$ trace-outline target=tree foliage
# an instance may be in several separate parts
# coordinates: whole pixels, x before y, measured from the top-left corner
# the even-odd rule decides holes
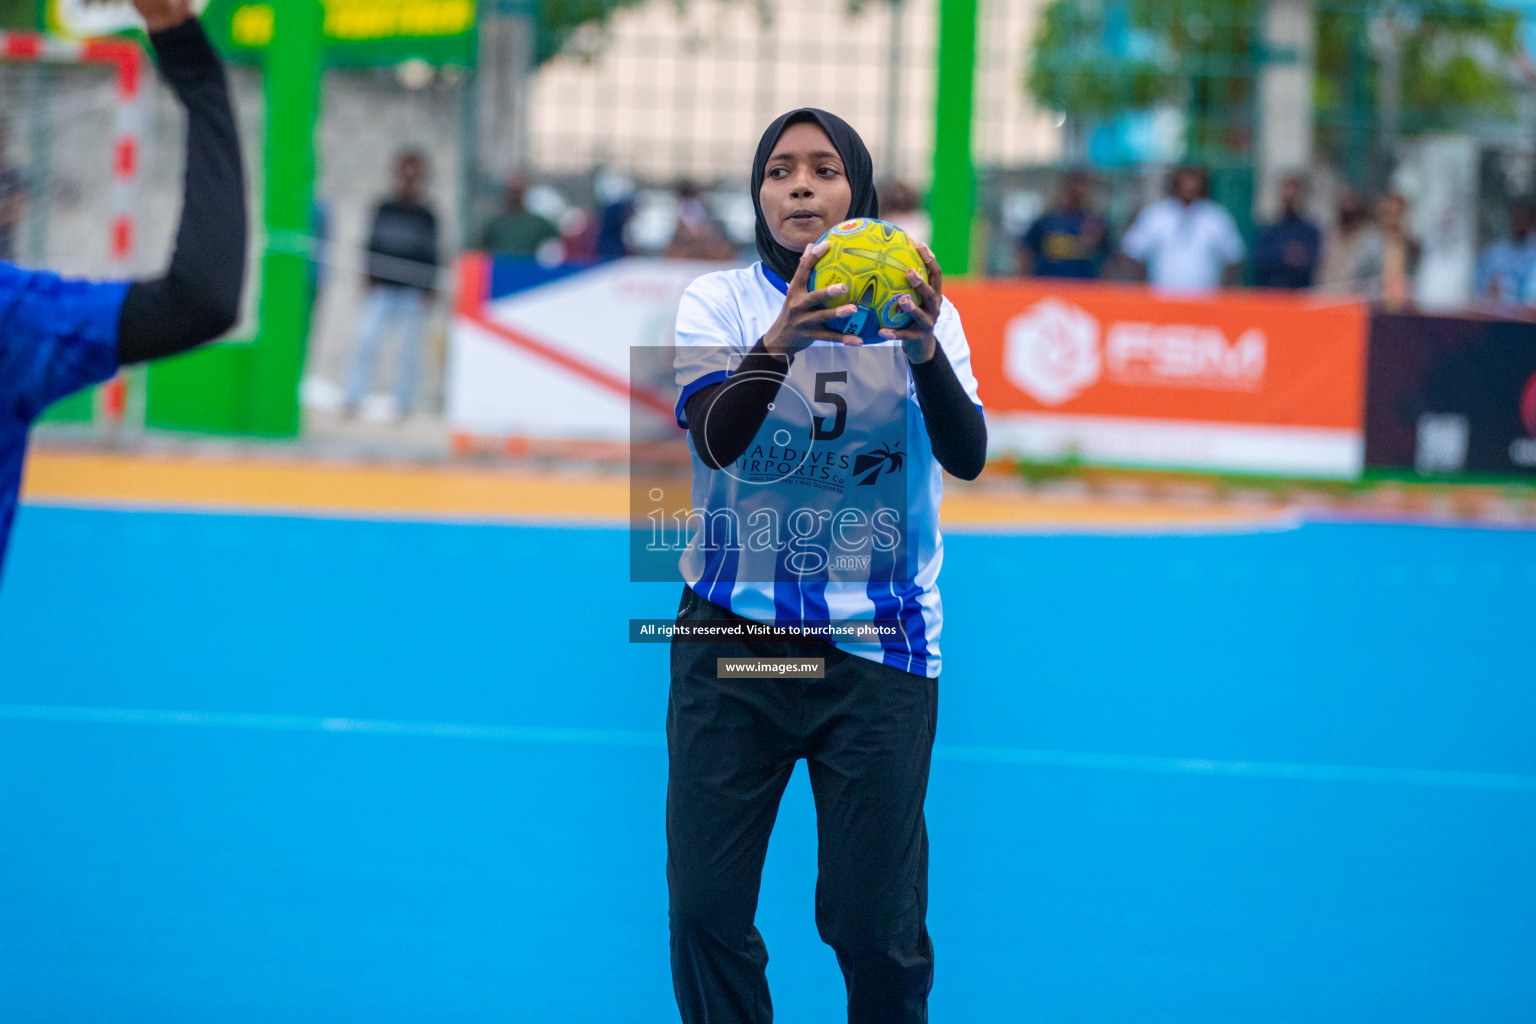
[[[1240,136],[1250,128],[1242,114],[1248,107],[1255,87],[1253,69],[1256,16],[1261,0],[1055,0],[1041,12],[1025,87],[1042,106],[1089,120],[1174,104],[1190,113],[1190,149],[1198,151],[1243,145],[1229,137],[1236,130]]]
[[[1519,14],[1483,0],[1417,0],[1397,5],[1396,33],[1401,45],[1401,127],[1410,132],[1443,129],[1471,116],[1509,116],[1514,110],[1514,90],[1509,69],[1518,53]],[[1318,10],[1316,99],[1320,113],[1328,120],[1339,118],[1347,107],[1352,45],[1365,51],[1364,77],[1360,87],[1367,109],[1375,110],[1379,99],[1380,52],[1390,25],[1359,4],[1333,3]]]
[[[560,53],[579,29],[599,29],[614,12],[622,8],[639,5],[644,0],[536,0],[535,9],[537,31],[535,49],[535,64],[541,64]]]
[[[1113,14],[1103,3],[1055,0],[1041,12],[1031,52],[1032,58],[1026,74],[1026,89],[1036,102],[1047,108],[1080,117],[1108,116],[1123,110],[1145,109],[1161,99],[1155,84],[1160,71],[1157,62],[1128,53],[1113,53],[1105,40],[1114,35]]]
[[[1251,123],[1257,75],[1261,69],[1263,0],[1053,0],[1041,11],[1024,88],[1043,107],[1090,120],[1171,104],[1190,112],[1195,148],[1201,148],[1201,136]],[[1471,115],[1506,115],[1514,108],[1510,67],[1518,51],[1519,15],[1481,0],[1322,0],[1317,5],[1317,107],[1323,119],[1339,114],[1352,98],[1375,110],[1384,30],[1394,24],[1400,48],[1400,88],[1403,130],[1434,130]],[[1394,23],[1382,17],[1390,8],[1398,12]]]
[[[37,22],[37,11],[36,0],[0,0],[0,29],[35,29]]]
[[[592,37],[588,45],[577,47],[587,57],[596,57],[602,46],[601,29],[613,13],[622,8],[641,5],[647,0],[533,0],[538,20],[537,63],[542,63],[562,52],[573,39],[581,43],[581,34],[586,33]],[[899,7],[903,0],[842,0],[848,15],[859,15],[872,5]],[[730,2],[749,3],[755,9],[762,24],[767,25],[772,19],[774,0],[726,0]],[[672,0],[672,5],[680,15],[688,10],[690,0]],[[830,7],[836,0],[827,0]]]

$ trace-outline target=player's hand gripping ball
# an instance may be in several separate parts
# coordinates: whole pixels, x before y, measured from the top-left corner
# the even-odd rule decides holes
[[[829,248],[814,265],[808,287],[812,292],[841,282],[849,288],[845,295],[828,298],[824,304],[829,309],[852,302],[873,314],[883,328],[902,329],[912,322],[912,315],[899,306],[901,295],[910,295],[914,304],[922,305],[908,280],[908,270],[915,270],[926,281],[927,275],[924,261],[910,235],[894,225],[874,218],[857,218],[837,224],[816,241],[829,243]]]

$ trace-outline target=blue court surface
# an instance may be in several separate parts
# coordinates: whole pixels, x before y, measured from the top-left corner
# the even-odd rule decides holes
[[[662,1022],[676,1019],[668,974],[664,847],[666,647],[627,644],[626,619],[670,615],[679,587],[629,584],[620,531],[27,508],[21,513],[0,597],[0,1022]],[[951,535],[944,570],[946,660],[930,799],[935,1022],[1394,1022],[1536,1022],[1536,532],[1314,523],[1277,532],[1199,536]],[[841,976],[813,926],[814,818],[802,768],[784,800],[759,909],[779,1022],[814,1024],[842,1019]]]

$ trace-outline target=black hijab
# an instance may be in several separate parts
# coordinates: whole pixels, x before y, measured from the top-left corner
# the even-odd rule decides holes
[[[795,273],[801,254],[783,246],[774,239],[766,222],[760,203],[760,191],[765,175],[766,165],[782,133],[790,126],[800,123],[815,123],[828,135],[842,160],[852,193],[847,218],[879,217],[878,197],[875,189],[871,155],[857,132],[841,118],[824,110],[806,107],[783,114],[771,123],[760,139],[752,168],[751,191],[756,217],[756,247],[765,265],[787,282]]]

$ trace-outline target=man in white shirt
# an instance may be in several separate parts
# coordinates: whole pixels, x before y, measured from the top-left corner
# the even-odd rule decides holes
[[[1509,210],[1509,233],[1486,246],[1480,254],[1476,270],[1475,291],[1477,297],[1506,305],[1517,305],[1526,297],[1526,285],[1536,267],[1536,203],[1528,198],[1519,198],[1512,203]]]
[[[1143,208],[1122,240],[1122,252],[1147,267],[1149,284],[1159,292],[1188,295],[1210,294],[1219,288],[1225,268],[1244,259],[1245,247],[1230,212],[1208,198],[1208,176],[1202,168],[1185,167],[1177,169],[1170,180],[1169,197]]]

